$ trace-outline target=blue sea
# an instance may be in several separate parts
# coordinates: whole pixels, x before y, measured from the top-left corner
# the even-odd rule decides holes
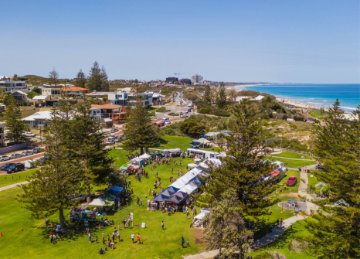
[[[351,111],[355,110],[358,105],[360,105],[360,84],[271,84],[267,85],[251,86],[241,88],[243,89],[252,90],[265,93],[271,94],[277,97],[290,99],[314,106],[318,107],[322,107],[326,108],[330,106],[334,103],[336,99],[339,99],[342,108],[347,111]],[[238,89],[240,90],[241,85]]]

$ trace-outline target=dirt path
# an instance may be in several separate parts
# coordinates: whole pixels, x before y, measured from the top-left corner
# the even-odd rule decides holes
[[[16,187],[21,185],[29,183],[27,182],[29,181],[25,181],[21,182],[5,186],[1,187],[0,188],[0,192],[3,191]]]

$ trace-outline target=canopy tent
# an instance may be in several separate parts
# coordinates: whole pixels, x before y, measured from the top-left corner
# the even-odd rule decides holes
[[[180,178],[175,181],[175,182],[170,185],[171,186],[176,188],[179,189],[186,185],[188,182],[189,181],[187,181],[182,177],[180,177]]]
[[[172,194],[176,193],[179,189],[172,186],[169,186],[166,190],[171,194]]]
[[[201,139],[196,139],[192,141],[193,144],[197,144],[196,143],[204,145],[211,143],[210,141],[204,138],[199,138]]]
[[[205,169],[207,169],[210,167],[208,166],[218,167],[222,165],[222,162],[218,159],[214,158],[210,158],[200,163],[199,166]]]
[[[169,197],[173,194],[171,193],[170,193],[168,189],[165,189],[162,193],[161,191],[161,195],[165,197]]]
[[[201,209],[199,214],[194,217],[195,220],[200,220],[204,219],[206,215],[210,213],[211,212],[207,209]]]
[[[136,165],[130,165],[128,168],[128,170],[136,170],[140,168],[140,166]]]
[[[147,159],[151,158],[151,155],[150,155],[146,153],[143,154],[137,158],[143,159]]]
[[[170,197],[164,196],[161,194],[160,194],[156,196],[154,200],[154,201],[159,202],[167,201],[169,198]]]
[[[186,185],[181,188],[180,189],[181,192],[184,192],[188,194],[192,194],[195,190],[197,190],[198,187],[197,186],[195,183],[190,183]]]
[[[167,201],[172,202],[176,204],[179,204],[185,200],[188,196],[188,194],[180,191],[176,193],[172,196],[171,197],[171,198]]]
[[[109,191],[117,194],[121,192],[123,189],[123,187],[117,186],[113,186],[108,189]]]
[[[136,157],[132,159],[131,162],[132,164],[139,165],[139,166],[144,165],[144,160],[145,160],[144,158]]]
[[[90,201],[89,206],[103,207],[106,206],[106,202],[102,199],[101,198],[98,198],[94,199],[91,203]]]
[[[172,186],[176,188],[180,189],[183,187],[192,180],[198,175],[202,172],[202,169],[195,167],[189,171],[184,175],[178,179],[173,183],[169,186]]]
[[[191,163],[187,165],[190,169],[191,168],[197,167],[197,164]]]

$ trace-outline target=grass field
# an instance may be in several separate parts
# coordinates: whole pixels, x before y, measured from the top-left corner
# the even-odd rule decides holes
[[[5,185],[10,185],[16,183],[26,181],[28,176],[30,176],[38,169],[31,169],[25,171],[12,174],[10,174],[0,175],[0,187],[7,186]]]
[[[148,211],[145,206],[139,207],[135,202],[130,205],[122,208],[112,216],[107,217],[115,220],[115,225],[119,224],[124,217],[127,217],[130,212],[134,212],[134,219],[135,227],[132,229],[123,229],[121,226],[121,234],[123,241],[116,245],[116,249],[109,251],[101,257],[115,258],[181,258],[181,255],[197,253],[202,245],[197,243],[194,229],[189,228],[190,222],[183,213],[176,213],[170,216],[159,211]],[[99,258],[98,251],[102,245],[101,243],[89,243],[85,234],[81,234],[72,238],[60,241],[56,244],[51,244],[48,238],[42,234],[43,228],[44,220],[37,220],[32,218],[29,211],[25,210],[16,199],[17,194],[21,192],[20,187],[0,192],[0,230],[4,235],[0,241],[1,258],[23,258],[25,254],[27,258]],[[130,177],[134,191],[134,197],[139,196],[145,205],[148,197],[150,188],[152,188],[155,177],[155,169],[152,171],[147,166],[146,169],[149,173],[149,179],[143,178],[141,182],[136,181],[133,176]],[[184,173],[186,165],[191,160],[187,159],[182,159],[182,166],[166,165],[160,165],[157,169],[162,180],[163,187],[168,186],[171,173],[171,167],[174,167],[174,175],[181,167]],[[125,151],[121,150],[111,150],[110,154],[118,165],[126,162]],[[144,242],[142,245],[132,243],[130,239],[130,233],[140,233]],[[187,248],[182,248],[180,244],[180,239],[182,235],[190,242],[191,246]],[[99,230],[93,233],[101,238],[102,233],[110,234],[113,228],[109,227],[102,230]],[[135,225],[145,222],[148,227],[145,229],[141,229]],[[164,218],[166,230],[162,230],[160,223]],[[57,214],[50,218],[57,221]]]
[[[163,149],[174,148],[180,148],[185,151],[186,149],[190,147],[190,144],[193,138],[181,136],[176,136],[166,135],[162,137],[167,143],[161,144],[159,148]]]
[[[305,154],[287,151],[284,151],[278,154],[275,154],[269,157],[270,160],[275,161],[279,161],[284,163],[286,167],[293,168],[297,168],[316,164],[318,162],[309,156],[310,155]]]

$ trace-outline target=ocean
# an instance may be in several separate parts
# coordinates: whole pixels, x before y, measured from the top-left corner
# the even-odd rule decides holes
[[[354,111],[359,104],[360,106],[360,84],[270,84],[268,85],[249,86],[245,87],[237,86],[237,90],[246,89],[271,94],[277,97],[289,99],[314,106],[326,108],[332,105],[338,97],[340,104],[343,109],[347,111]]]

